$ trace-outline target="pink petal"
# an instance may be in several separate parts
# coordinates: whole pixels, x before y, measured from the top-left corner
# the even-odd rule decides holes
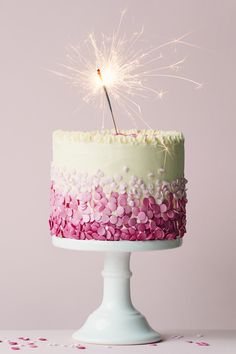
[[[117,222],[117,217],[114,215],[113,214],[110,218],[110,222],[113,224],[116,224]]]
[[[121,206],[120,205],[117,209],[117,215],[119,216],[123,216],[124,215],[124,211],[125,211],[123,207]]]
[[[166,204],[162,204],[161,203],[160,208],[161,213],[165,213],[167,211],[167,207]]]
[[[146,219],[146,215],[142,210],[140,213],[139,211],[138,218],[140,221],[144,221]]]
[[[100,226],[102,227],[100,227],[97,229],[97,233],[100,235],[105,235],[106,231],[104,227]]]

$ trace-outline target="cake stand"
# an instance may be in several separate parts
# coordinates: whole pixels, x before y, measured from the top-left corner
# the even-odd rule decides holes
[[[84,240],[66,239],[53,236],[52,241],[54,246],[71,250],[97,251],[101,251],[105,252],[104,268],[102,274],[104,280],[103,297],[101,305],[88,318],[83,326],[73,334],[73,339],[82,342],[100,344],[122,345],[141,344],[150,343],[160,341],[160,334],[153,330],[148,323],[146,319],[140,312],[136,310],[131,301],[130,292],[130,278],[132,274],[130,270],[130,258],[131,252],[169,249],[181,246],[182,242],[180,238],[172,240],[134,241],[110,241]]]

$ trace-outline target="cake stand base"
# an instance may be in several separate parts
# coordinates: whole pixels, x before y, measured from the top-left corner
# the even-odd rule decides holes
[[[64,239],[53,237],[53,244],[58,247],[70,249],[97,250],[106,251],[105,255],[104,268],[102,274],[104,279],[103,298],[100,307],[90,315],[83,326],[73,334],[73,339],[80,342],[99,344],[123,345],[142,344],[156,342],[161,340],[160,334],[156,332],[152,329],[143,315],[135,309],[131,301],[130,290],[130,278],[132,274],[130,270],[130,259],[131,251],[135,251],[174,248],[181,245],[181,240],[159,241],[140,241],[136,242],[132,241],[126,241],[108,242],[91,240],[87,241]]]

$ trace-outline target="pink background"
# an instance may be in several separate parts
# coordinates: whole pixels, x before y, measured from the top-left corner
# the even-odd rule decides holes
[[[128,12],[123,27],[128,33],[138,30],[144,23],[145,31],[144,37],[148,44],[160,44],[192,30],[191,41],[205,49],[201,50],[186,49],[185,53],[191,54],[186,66],[186,74],[205,83],[202,89],[196,90],[189,84],[173,81],[155,81],[158,88],[167,88],[169,92],[163,101],[146,101],[142,103],[144,117],[154,128],[183,130],[186,138],[186,176],[189,180],[188,233],[182,248],[169,251],[133,254],[132,259],[133,278],[131,282],[135,306],[145,313],[150,322],[156,329],[181,328],[236,328],[236,294],[235,271],[236,266],[235,201],[236,166],[235,161],[235,27],[236,1],[185,0],[101,1],[50,0],[32,1],[28,0],[8,1],[0,0],[0,42],[1,48],[0,67],[1,103],[0,107],[1,125],[1,195],[0,298],[0,329],[33,328],[76,328],[80,326],[90,311],[98,306],[102,293],[101,273],[103,254],[95,253],[71,252],[51,247],[47,221],[48,215],[49,169],[51,158],[51,132],[57,128],[86,130],[100,127],[100,114],[92,107],[83,106],[79,112],[73,113],[81,101],[75,90],[44,69],[56,69],[56,62],[63,62],[67,43],[76,43],[91,31],[110,33],[118,22],[120,11],[127,6]],[[118,119],[119,127],[131,127],[122,114]]]

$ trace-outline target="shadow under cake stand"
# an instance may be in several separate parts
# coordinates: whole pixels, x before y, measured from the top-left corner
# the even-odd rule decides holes
[[[98,309],[89,315],[84,325],[73,334],[73,339],[82,342],[100,344],[123,345],[150,343],[160,341],[160,334],[153,330],[148,323],[146,319],[140,312],[136,310],[131,301],[130,292],[130,278],[132,274],[130,270],[130,258],[131,252],[140,251],[149,251],[169,249],[179,247],[182,243],[182,239],[170,240],[136,241],[108,241],[86,240],[80,240],[61,238],[53,236],[52,239],[53,246],[71,250],[96,251],[101,251],[105,252],[104,268],[102,273],[104,280],[103,297],[102,302]]]

